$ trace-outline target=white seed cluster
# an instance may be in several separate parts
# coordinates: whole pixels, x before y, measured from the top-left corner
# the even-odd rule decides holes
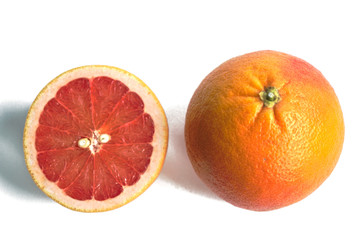
[[[110,135],[106,134],[101,134],[100,136],[96,134],[94,134],[94,138],[91,139],[87,138],[82,138],[79,140],[78,141],[78,146],[81,148],[91,148],[92,146],[90,145],[94,145],[93,147],[96,147],[99,143],[101,144],[109,142],[111,138]]]

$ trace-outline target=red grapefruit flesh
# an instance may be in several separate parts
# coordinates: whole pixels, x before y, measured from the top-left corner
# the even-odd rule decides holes
[[[154,94],[142,81],[133,75],[121,69],[107,66],[86,66],[67,71],[50,82],[39,94],[30,108],[24,129],[24,148],[26,164],[36,184],[50,197],[61,204],[71,209],[81,211],[105,211],[119,207],[131,201],[147,189],[159,174],[165,158],[168,140],[168,129],[166,117],[162,107]]]

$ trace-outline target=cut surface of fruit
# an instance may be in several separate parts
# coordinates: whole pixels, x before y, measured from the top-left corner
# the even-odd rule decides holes
[[[39,94],[30,108],[24,129],[24,149],[26,163],[30,173],[37,184],[48,196],[63,205],[71,209],[81,211],[105,211],[124,205],[135,198],[149,187],[159,174],[165,158],[168,139],[168,128],[165,114],[159,102],[153,93],[143,82],[133,75],[121,69],[107,66],[85,66],[67,71],[50,82]]]

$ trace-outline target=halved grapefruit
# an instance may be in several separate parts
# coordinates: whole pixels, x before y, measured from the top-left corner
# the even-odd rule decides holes
[[[113,67],[96,65],[76,68],[61,74],[48,84],[38,95],[30,108],[25,124],[24,135],[24,150],[26,164],[31,175],[37,185],[52,199],[64,206],[77,211],[93,212],[110,210],[121,206],[133,200],[147,189],[154,181],[159,174],[165,158],[168,141],[168,127],[166,117],[163,109],[153,92],[137,77],[124,70]]]

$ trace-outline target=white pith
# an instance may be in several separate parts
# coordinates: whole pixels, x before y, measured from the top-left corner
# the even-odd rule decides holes
[[[143,82],[133,75],[121,69],[105,66],[85,66],[68,71],[56,78],[44,88],[35,100],[31,107],[25,124],[24,139],[24,150],[26,163],[30,173],[41,189],[54,200],[65,206],[75,210],[84,211],[103,211],[112,209],[123,205],[136,197],[149,187],[159,173],[162,167],[166,153],[168,138],[168,127],[165,114],[159,102],[155,96],[147,86]],[[83,77],[90,78],[99,76],[107,76],[115,80],[119,80],[127,86],[129,90],[137,93],[142,99],[144,103],[144,112],[150,114],[154,122],[155,128],[152,145],[153,151],[148,168],[141,176],[139,181],[131,186],[125,186],[123,192],[118,196],[114,198],[102,201],[92,200],[79,201],[68,196],[54,182],[48,181],[39,166],[36,158],[37,152],[35,148],[35,134],[38,127],[39,118],[42,110],[48,101],[54,97],[59,88],[65,85],[72,80]],[[106,135],[103,140],[108,141]]]

